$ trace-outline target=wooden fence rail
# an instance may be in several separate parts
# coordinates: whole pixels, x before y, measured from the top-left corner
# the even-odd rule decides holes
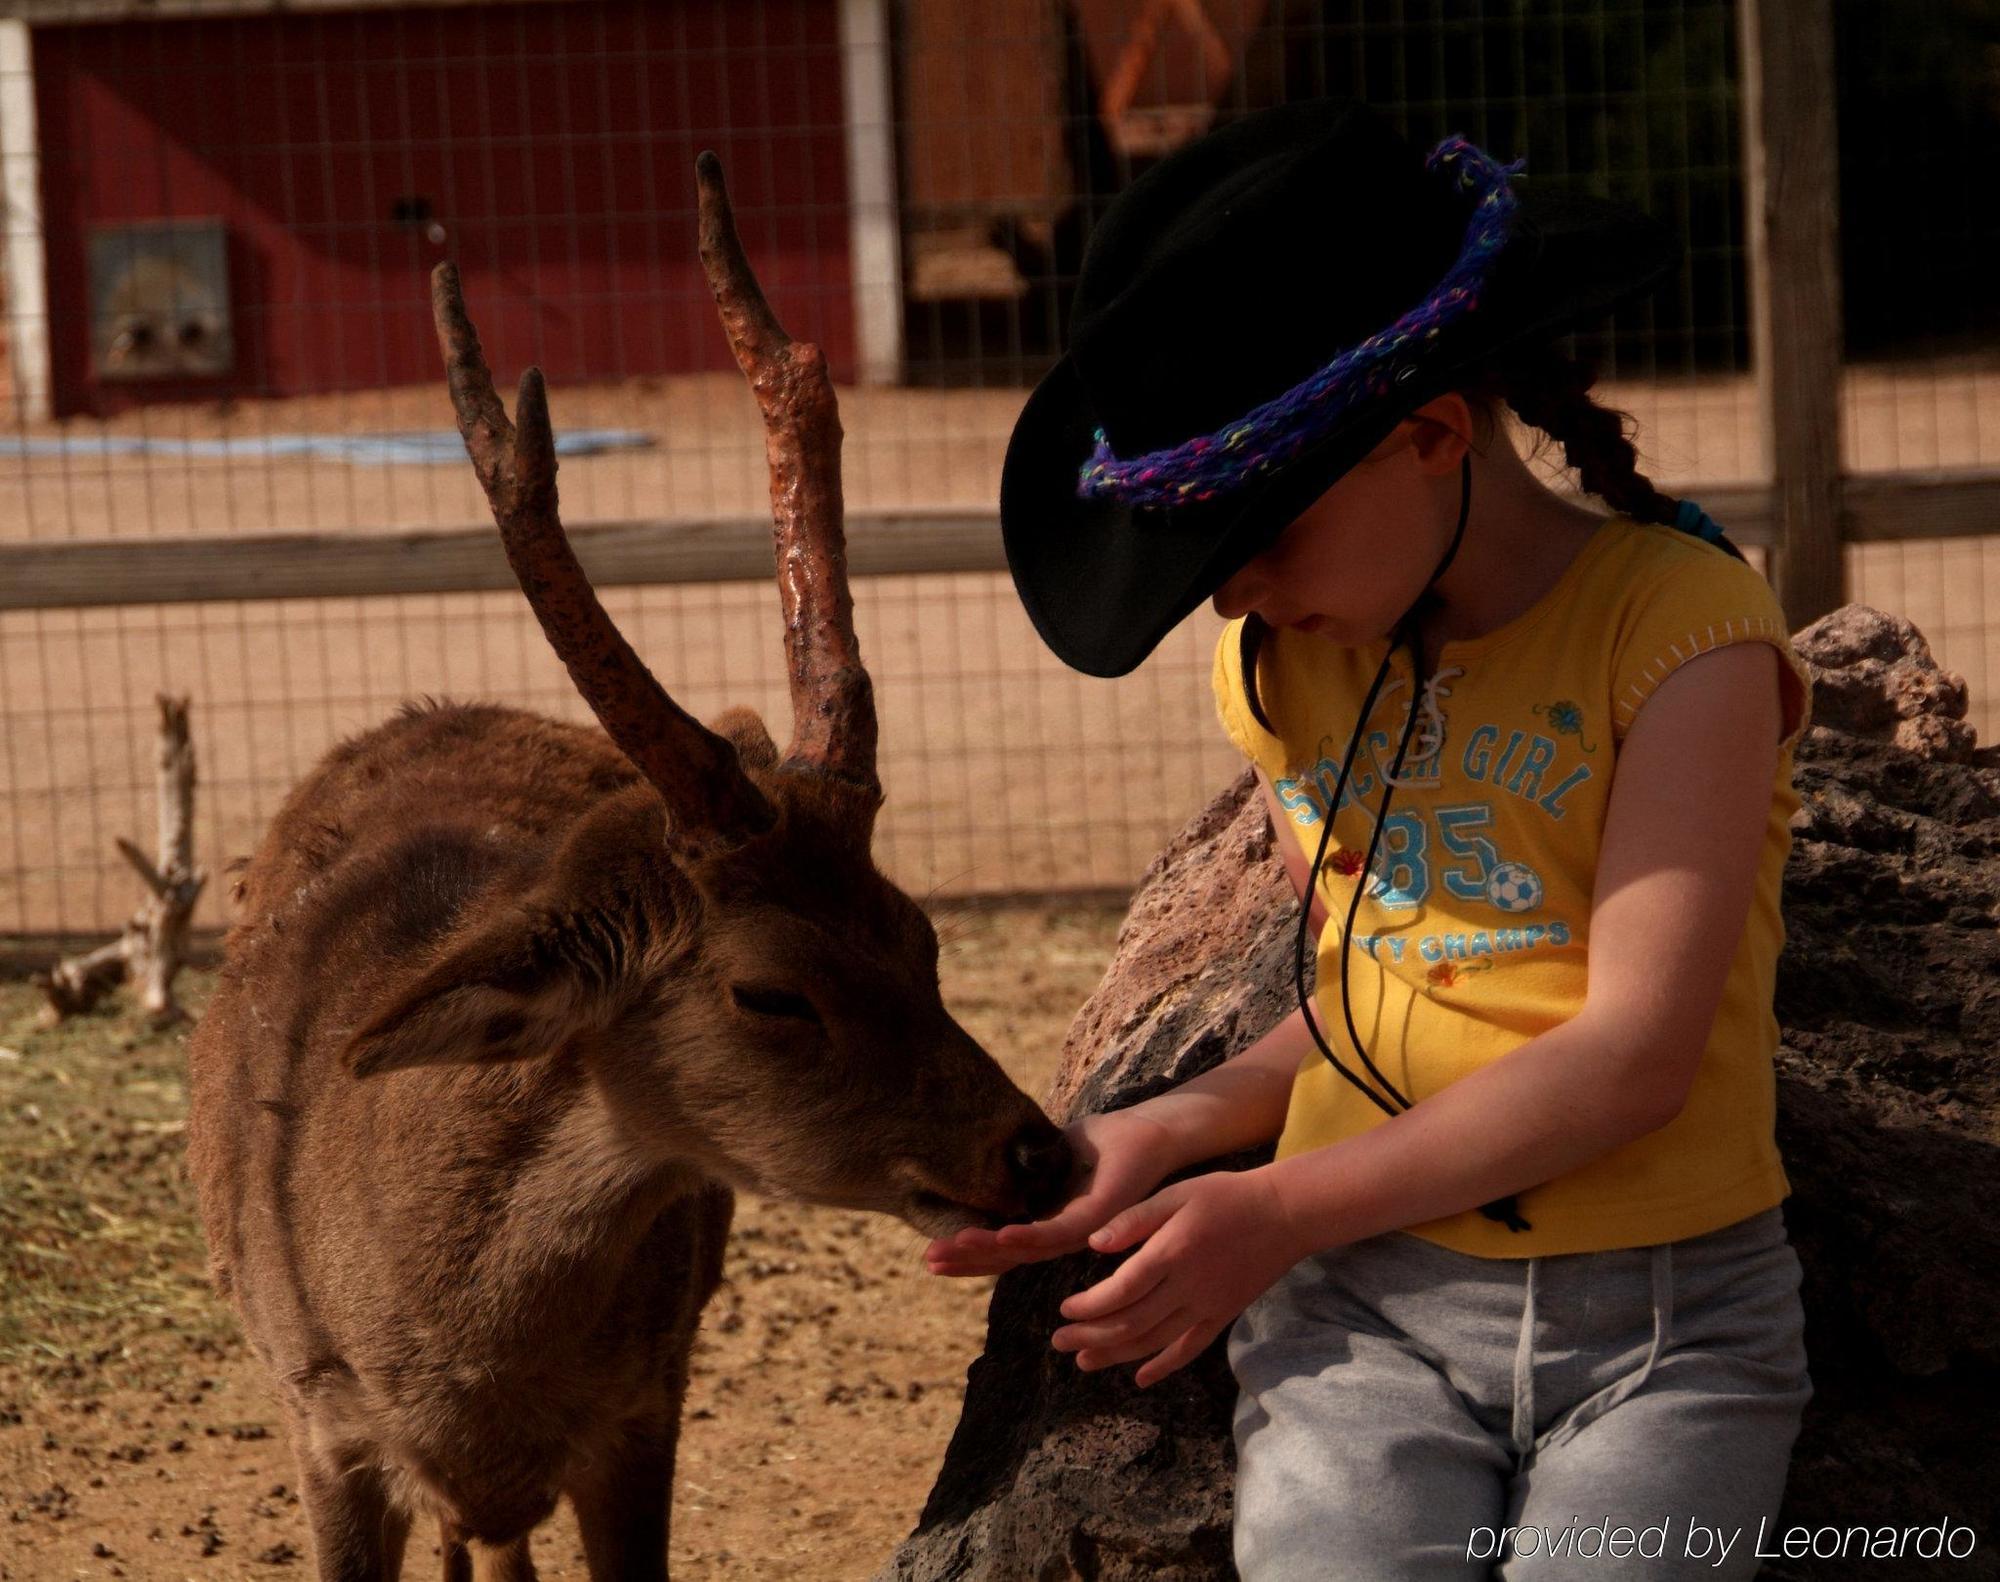
[[[0,544],[0,611],[267,599],[510,590],[517,586],[490,525],[369,533],[77,540]],[[773,563],[767,517],[683,521],[621,521],[580,525],[569,532],[592,582],[600,587],[767,580]],[[1952,538],[2000,534],[2000,472],[1966,471],[1851,476],[1842,481],[1839,526],[1843,543]],[[1003,571],[1005,566],[997,518],[972,511],[861,513],[847,522],[850,571],[859,576]],[[1770,547],[1776,538],[1774,492],[1766,486],[1688,487],[1739,544]]]

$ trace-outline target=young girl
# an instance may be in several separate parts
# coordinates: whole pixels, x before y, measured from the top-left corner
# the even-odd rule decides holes
[[[1213,673],[1222,724],[1254,764],[1301,900],[1299,1008],[1224,1065],[1143,1103],[1069,1128],[1085,1176],[1052,1219],[933,1242],[933,1271],[977,1275],[1088,1246],[1128,1255],[1112,1275],[1069,1298],[1051,1342],[1086,1370],[1134,1362],[1143,1387],[1185,1365],[1225,1332],[1238,1394],[1235,1559],[1244,1578],[1752,1576],[1811,1389],[1774,1126],[1772,999],[1796,743],[1811,691],[1772,593],[1697,506],[1661,496],[1637,471],[1619,422],[1553,344],[1564,330],[1657,283],[1678,255],[1671,235],[1620,204],[1541,192],[1457,137],[1422,156],[1367,106],[1325,100],[1249,116],[1153,167],[1105,215],[1085,259],[1068,355],[1030,399],[1009,449],[1001,513],[1017,587],[1045,640],[1076,668],[1121,675],[1204,599],[1226,618]],[[1559,441],[1607,518],[1538,483],[1499,423],[1502,403]],[[1271,1165],[1159,1184],[1182,1169],[1276,1136]],[[1318,934],[1316,990],[1305,991],[1306,930]]]

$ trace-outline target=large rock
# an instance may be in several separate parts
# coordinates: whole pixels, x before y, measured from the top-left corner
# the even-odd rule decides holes
[[[1806,1274],[1809,1359],[1816,1390],[1794,1457],[1783,1523],[1904,1527],[1949,1518],[1976,1527],[1980,1547],[1965,1561],[1773,1561],[1766,1577],[2000,1577],[2000,1320],[2000,755],[1973,749],[1959,679],[1938,671],[1913,627],[1852,605],[1800,633],[1797,644],[1816,669],[1815,725],[1798,748],[1799,813],[1785,896],[1788,937],[1780,971],[1780,1141],[1795,1190],[1785,1210]],[[877,1582],[1203,1581],[1230,1578],[1232,1380],[1220,1341],[1194,1364],[1141,1392],[1127,1366],[1084,1375],[1048,1345],[1062,1298],[1105,1274],[1115,1261],[1086,1254],[1016,1270],[997,1283],[985,1352],[970,1368],[965,1409],[918,1527],[883,1569]],[[1048,1109],[1063,1118],[1131,1104],[1216,1063],[1255,1038],[1291,1006],[1296,909],[1253,776],[1246,770],[1174,839],[1143,877],[1105,980],[1073,1024]]]
[[[1975,733],[1966,721],[1968,694],[1964,679],[1937,666],[1924,638],[1910,622],[1863,605],[1847,605],[1813,623],[1795,636],[1795,646],[1815,675],[1814,715],[1816,723],[1854,736],[1891,742],[1927,758],[1970,762],[1976,752]]]

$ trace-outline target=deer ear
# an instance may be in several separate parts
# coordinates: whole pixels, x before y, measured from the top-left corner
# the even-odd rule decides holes
[[[765,769],[775,768],[778,760],[778,751],[774,741],[758,714],[748,707],[738,705],[726,709],[711,722],[708,729],[734,744],[740,761],[747,766]]]
[[[604,1025],[615,1008],[611,987],[619,973],[606,958],[624,955],[616,924],[601,914],[575,914],[564,918],[515,917],[513,929],[482,934],[388,994],[347,1043],[342,1062],[358,1077],[415,1065],[470,1064],[517,1060],[553,1053],[578,1032]]]
[[[387,986],[350,1037],[341,1055],[344,1064],[359,1077],[406,1066],[519,1060],[554,1053],[576,1035],[609,1026],[629,1001],[639,979],[634,967],[679,911],[671,868],[658,857],[666,813],[650,787],[637,786],[587,813],[569,834],[542,884],[518,899],[467,919],[425,964]]]

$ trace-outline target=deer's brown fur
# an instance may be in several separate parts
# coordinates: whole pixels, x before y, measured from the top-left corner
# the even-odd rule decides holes
[[[440,1521],[448,1576],[531,1577],[527,1536],[566,1492],[575,1504],[593,1578],[664,1577],[671,1473],[693,1333],[717,1279],[736,1186],[895,1215],[932,1234],[1044,1212],[1060,1197],[1069,1162],[1058,1132],[947,1013],[938,994],[936,936],[925,914],[873,865],[873,712],[848,628],[814,685],[829,699],[783,757],[755,714],[734,709],[707,729],[680,715],[655,729],[643,666],[602,646],[598,612],[555,524],[552,448],[543,521],[509,522],[517,504],[488,485],[511,552],[539,533],[523,582],[548,628],[558,607],[574,629],[550,634],[613,735],[498,706],[420,703],[335,748],[289,796],[242,875],[220,983],[191,1047],[190,1159],[216,1279],[277,1383],[324,1578],[394,1578],[413,1514]],[[495,421],[482,363],[453,365],[462,427]],[[844,618],[844,581],[812,606]],[[840,572],[837,520],[819,563]]]

